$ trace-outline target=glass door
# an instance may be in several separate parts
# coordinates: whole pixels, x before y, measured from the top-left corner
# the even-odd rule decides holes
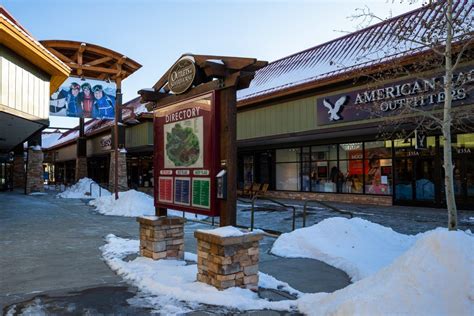
[[[474,159],[473,155],[460,155],[455,157],[453,161],[454,165],[454,190],[457,204],[461,207],[469,209],[469,210],[474,209]],[[444,189],[442,199],[445,201]]]
[[[415,162],[415,174],[414,172],[415,180],[415,190],[416,194],[415,199],[418,201],[435,202],[435,162],[433,158],[418,157],[414,158]]]
[[[405,158],[396,160],[395,173],[396,186],[395,187],[395,199],[402,201],[410,201],[414,199],[413,179],[414,177],[413,158]]]

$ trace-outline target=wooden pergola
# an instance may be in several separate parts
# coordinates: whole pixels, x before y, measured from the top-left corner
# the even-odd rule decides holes
[[[100,80],[108,80],[116,82],[124,79],[139,69],[142,66],[137,62],[115,51],[96,45],[82,42],[65,40],[44,40],[40,43],[47,48],[52,53],[72,69],[71,76],[75,76]]]
[[[124,140],[125,136],[123,127],[119,128],[119,124],[122,120],[122,101],[121,82],[126,78],[142,67],[139,63],[118,52],[93,44],[75,41],[63,40],[45,40],[40,43],[72,69],[71,76],[83,79],[87,78],[99,80],[115,82],[116,88],[115,123],[113,127],[114,142],[113,143],[115,155],[114,186],[115,196],[118,200],[118,149],[124,146]],[[84,133],[84,118],[80,118],[80,136],[78,140],[77,157],[87,157],[86,141]]]

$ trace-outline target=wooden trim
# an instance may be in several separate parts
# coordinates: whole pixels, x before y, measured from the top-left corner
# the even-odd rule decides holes
[[[59,87],[61,83],[65,81],[71,72],[70,68],[58,59],[49,51],[14,27],[10,22],[0,15],[0,43],[11,49],[16,53],[47,73],[51,76],[50,89],[51,94],[55,92]]]

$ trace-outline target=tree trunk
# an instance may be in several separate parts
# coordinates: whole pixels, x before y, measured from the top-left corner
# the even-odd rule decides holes
[[[451,90],[452,92],[452,76],[453,72],[452,57],[452,50],[451,46],[452,42],[452,0],[448,0],[447,3],[446,15],[447,19],[447,32],[445,54],[445,80],[444,91],[445,95],[442,132],[444,137],[443,155],[444,159],[445,183],[445,191],[448,214],[448,230],[457,230],[457,210],[454,192],[454,181],[452,156],[451,133],[451,127],[452,119],[451,115],[452,99]]]

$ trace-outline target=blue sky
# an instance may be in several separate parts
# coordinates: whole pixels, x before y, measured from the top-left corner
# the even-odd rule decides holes
[[[148,0],[40,0],[0,0],[1,4],[38,40],[49,39],[56,39],[82,41],[99,45],[115,50],[141,63],[143,67],[123,82],[124,102],[134,98],[139,89],[152,86],[181,54],[188,52],[202,54],[253,57],[263,60],[272,61],[343,35],[340,31],[355,31],[360,22],[349,19],[356,9],[367,6],[381,17],[396,15],[414,9],[421,4],[420,0],[411,6],[412,0],[402,2],[389,0],[314,0],[258,1],[238,0],[228,1],[208,0],[170,1]],[[69,126],[77,124],[77,119],[51,117],[51,126]]]

